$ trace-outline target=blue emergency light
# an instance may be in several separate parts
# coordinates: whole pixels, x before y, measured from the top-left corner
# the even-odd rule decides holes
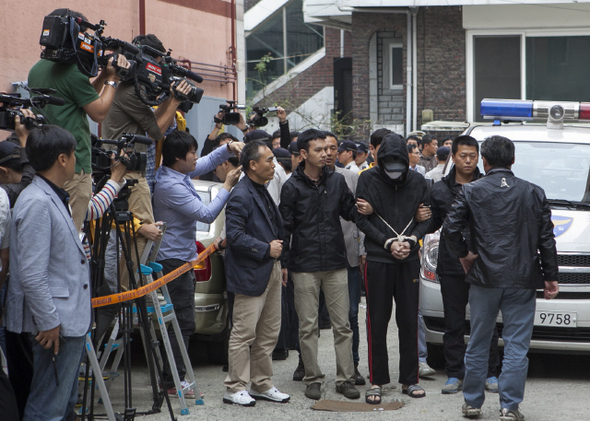
[[[558,107],[563,115],[562,120],[590,120],[590,103],[566,101],[550,101],[528,100],[496,99],[490,99],[486,98],[481,101],[481,114],[484,119],[505,120],[547,120],[550,115],[555,112],[559,115]]]

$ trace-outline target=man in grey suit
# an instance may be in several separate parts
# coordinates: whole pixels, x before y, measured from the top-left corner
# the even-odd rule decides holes
[[[47,125],[30,133],[27,143],[26,150],[30,163],[37,172],[31,184],[22,192],[15,205],[13,213],[10,253],[11,276],[8,287],[5,321],[8,330],[16,333],[29,332],[33,346],[33,380],[24,415],[24,421],[55,420],[65,419],[73,411],[77,396],[77,383],[78,371],[84,348],[85,336],[89,329],[91,321],[90,273],[87,259],[70,212],[67,193],[63,188],[64,184],[73,177],[75,170],[75,156],[76,140],[69,132],[56,126]]]

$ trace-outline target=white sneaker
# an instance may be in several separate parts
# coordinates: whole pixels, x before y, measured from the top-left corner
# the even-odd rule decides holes
[[[244,390],[233,393],[226,391],[223,400],[224,403],[240,405],[241,406],[255,406],[256,402],[249,394],[247,390]]]
[[[419,377],[430,377],[436,374],[436,371],[429,366],[427,362],[423,361],[424,362],[419,362]]]
[[[258,393],[251,391],[250,394],[253,397],[257,399],[262,399],[271,401],[275,402],[284,403],[288,402],[290,399],[289,395],[281,392],[275,387],[274,387],[264,392]]]

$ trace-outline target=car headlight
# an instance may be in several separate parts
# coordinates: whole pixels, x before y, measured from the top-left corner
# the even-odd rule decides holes
[[[438,259],[439,241],[439,235],[431,235],[433,236],[427,235],[424,241],[424,244],[422,257],[421,274],[424,279],[434,282],[439,283],[436,273],[437,263]]]

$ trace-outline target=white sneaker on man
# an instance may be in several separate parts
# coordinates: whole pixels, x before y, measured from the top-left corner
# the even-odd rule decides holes
[[[223,402],[229,404],[234,404],[242,406],[255,406],[256,402],[245,389],[237,392],[233,393],[226,391],[223,398]]]
[[[274,387],[264,392],[256,393],[251,390],[250,395],[256,399],[260,399],[267,400],[275,402],[284,403],[288,402],[290,399],[289,395],[281,392],[275,387]]]

